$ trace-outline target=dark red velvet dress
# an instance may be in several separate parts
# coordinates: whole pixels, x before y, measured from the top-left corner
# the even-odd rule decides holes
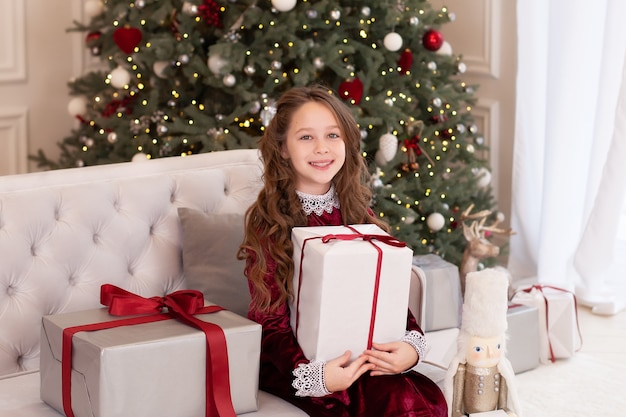
[[[447,407],[444,396],[436,384],[426,377],[416,372],[412,371],[396,375],[373,377],[366,373],[346,390],[338,392],[322,397],[297,397],[291,384],[294,378],[292,371],[301,363],[308,363],[291,329],[289,308],[286,303],[271,314],[250,310],[247,317],[261,324],[263,329],[261,353],[260,388],[286,400],[303,410],[310,416],[317,417],[447,417]],[[320,217],[314,213],[308,216],[308,226],[341,225],[341,217],[339,209],[335,209],[331,214],[324,212]],[[271,260],[267,260],[270,272],[266,278],[272,290],[273,295],[277,295],[277,290],[274,280]],[[410,312],[407,319],[407,329],[422,332]]]

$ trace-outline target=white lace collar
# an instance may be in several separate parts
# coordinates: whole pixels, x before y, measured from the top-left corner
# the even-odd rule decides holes
[[[296,192],[301,202],[303,210],[307,216],[314,213],[320,217],[324,212],[331,213],[336,208],[340,208],[339,200],[335,192],[334,184],[331,184],[329,191],[322,195],[317,195],[307,194],[296,190]]]

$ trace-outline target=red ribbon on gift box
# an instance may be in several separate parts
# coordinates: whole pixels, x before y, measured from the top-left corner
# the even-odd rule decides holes
[[[397,247],[406,247],[405,243],[389,235],[373,234],[363,234],[355,228],[351,226],[347,226],[354,234],[330,234],[322,236],[311,237],[304,240],[301,249],[301,258],[299,272],[299,278],[297,295],[295,328],[296,338],[299,327],[299,312],[300,292],[302,285],[303,267],[303,263],[306,243],[310,240],[319,239],[324,243],[328,243],[333,240],[341,240],[345,241],[359,239],[369,242],[378,252],[375,282],[372,303],[369,332],[368,335],[367,349],[372,349],[373,335],[375,324],[378,297],[383,255],[382,249],[373,241],[379,241],[386,244]]]
[[[549,305],[548,300],[544,293],[543,289],[547,288],[555,290],[572,294],[574,302],[574,308],[576,320],[576,324],[580,343],[578,350],[582,347],[582,335],[579,324],[577,302],[575,294],[567,290],[558,287],[547,285],[533,285],[529,287],[517,290],[516,292],[523,292],[530,293],[535,289],[539,291],[543,298],[545,304],[546,318],[546,327],[548,342],[550,357],[550,361],[554,363],[556,360],[553,350],[549,332],[547,331],[549,327],[549,320],[548,311]]]
[[[107,307],[110,314],[116,316],[136,316],[105,322],[69,327],[63,330],[62,355],[62,398],[64,411],[67,417],[74,417],[71,405],[72,339],[74,334],[84,331],[94,331],[130,325],[142,324],[174,319],[203,331],[206,339],[206,398],[205,417],[236,417],[231,400],[226,340],[223,331],[218,325],[200,320],[193,315],[200,314],[207,314],[225,310],[219,306],[204,306],[204,298],[201,292],[194,290],[181,290],[162,297],[145,298],[110,284],[104,284],[101,288],[101,303]]]

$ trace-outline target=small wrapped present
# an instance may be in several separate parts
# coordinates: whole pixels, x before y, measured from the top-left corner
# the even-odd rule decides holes
[[[533,286],[517,289],[511,299],[512,303],[536,307],[538,311],[540,354],[540,361],[544,363],[553,362],[558,358],[569,358],[580,348],[582,341],[577,314],[577,304],[574,294],[567,290],[552,286],[544,285],[533,285]]]
[[[144,417],[164,416],[193,417],[214,415],[227,416],[258,410],[258,380],[261,332],[260,325],[217,306],[205,306],[201,293],[197,291],[178,291],[165,297],[146,299],[112,286],[103,285],[101,298],[108,309],[104,308],[45,316],[42,321],[41,366],[41,399],[68,417],[110,417]],[[164,306],[167,312],[161,313]]]
[[[433,254],[415,256],[412,263],[424,272],[425,279],[423,285],[424,303],[423,316],[420,321],[424,331],[432,331],[460,327],[461,321],[462,296],[461,294],[459,272],[458,267]]]
[[[507,332],[506,355],[510,362],[515,373],[519,373],[536,368],[539,364],[540,360],[539,323],[539,313],[536,307],[510,303],[508,308],[507,315],[508,328]]]
[[[382,343],[400,340],[405,333],[407,321],[409,288],[410,284],[413,252],[403,243],[392,237],[374,224],[349,226],[295,227],[292,232],[294,247],[294,298],[290,301],[291,326],[306,357],[310,359],[325,360],[334,359],[350,349],[353,360],[374,342]]]

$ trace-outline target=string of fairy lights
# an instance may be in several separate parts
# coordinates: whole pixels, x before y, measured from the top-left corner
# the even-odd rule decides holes
[[[97,116],[91,109],[109,105],[113,108],[112,115],[119,120],[129,119],[129,130],[139,158],[154,158],[152,152],[170,144],[173,126],[186,126],[189,131],[209,125],[203,133],[219,141],[234,133],[231,128],[254,131],[260,136],[275,113],[275,100],[270,93],[283,83],[291,82],[309,69],[302,67],[310,64],[316,72],[329,68],[345,78],[346,87],[337,91],[352,106],[366,105],[408,108],[416,102],[416,97],[430,97],[423,119],[456,119],[461,112],[470,113],[473,109],[467,104],[461,111],[440,97],[435,82],[426,77],[397,88],[389,87],[374,97],[357,84],[360,70],[355,62],[356,43],[367,45],[374,53],[382,47],[390,51],[402,51],[403,39],[392,27],[382,40],[372,29],[378,21],[368,5],[360,6],[356,40],[345,36],[338,39],[331,51],[314,52],[322,32],[334,28],[341,29],[348,14],[337,8],[323,16],[313,7],[306,11],[307,20],[297,23],[300,32],[309,33],[310,37],[283,36],[266,45],[266,49],[242,45],[241,34],[252,30],[258,38],[272,37],[267,35],[281,29],[281,14],[293,10],[298,1],[306,4],[309,0],[270,0],[277,14],[264,14],[261,21],[247,21],[245,16],[256,4],[250,4],[230,28],[224,29],[226,42],[233,47],[243,48],[243,65],[235,65],[217,51],[207,47],[204,67],[197,67],[194,42],[198,36],[197,28],[189,24],[206,25],[208,21],[217,22],[231,5],[218,5],[210,0],[197,0],[201,5],[185,1],[177,12],[188,20],[172,29],[176,51],[182,51],[173,59],[155,59],[150,68],[142,54],[158,57],[154,41],[141,36],[155,26],[152,15],[133,20],[132,26],[126,14],[111,19],[111,31],[119,33],[129,40],[122,55],[115,49],[106,58],[111,68],[103,82],[110,88],[95,96],[92,104],[83,96],[74,97],[68,107],[70,114],[80,117],[111,145],[122,139],[117,131],[98,126]],[[379,149],[372,148],[364,149],[363,156],[376,163],[371,184],[381,186],[388,177],[421,179],[438,175],[454,177],[456,166],[442,166],[449,158],[445,154],[452,151],[476,152],[475,144],[457,140],[467,131],[475,136],[478,130],[475,124],[468,126],[459,122],[455,127],[433,123],[433,127],[410,133],[417,120],[410,116],[393,124],[388,121],[387,156],[382,156],[384,133],[380,138]],[[208,107],[202,99],[193,98],[183,107],[178,104],[185,93],[173,74],[172,69],[188,77],[190,82],[229,89],[254,77],[265,77],[267,93],[263,93],[239,114],[221,114]],[[443,219],[438,212],[419,214],[418,206],[434,198],[443,211],[450,212],[447,193],[424,187],[422,195],[403,196],[392,192],[388,197],[406,210],[400,221],[408,225],[418,220],[427,223],[429,231],[445,230],[449,233],[454,232],[455,215]],[[376,73],[380,85],[395,85],[386,78],[401,76],[413,77],[411,66],[399,63],[385,66]],[[167,97],[167,108],[158,109],[153,100],[163,100],[148,93],[152,87],[152,76],[173,81]],[[102,15],[111,1],[87,0],[84,13],[88,18]],[[436,31],[431,31],[432,42],[441,42],[430,50],[451,56],[451,48]],[[370,138],[381,129],[375,123],[366,122],[361,125],[362,139]],[[407,19],[411,26],[420,26],[425,10],[417,9]],[[135,0],[128,4],[127,12],[141,10],[150,3],[146,0]],[[433,60],[424,64],[434,80],[439,74],[438,64]],[[88,153],[99,139],[84,138],[82,151]],[[301,49],[307,49],[307,62],[289,58]],[[400,168],[387,166],[391,160],[398,161],[398,151],[405,161]],[[184,133],[176,138],[184,145],[191,145],[190,135]],[[465,64],[457,57],[457,74],[465,73]],[[178,155],[184,156],[193,153],[194,149],[182,149]],[[390,7],[399,7],[403,1],[389,0]],[[432,237],[425,232],[422,243],[429,244]],[[125,103],[133,102],[134,112],[128,112]],[[471,87],[462,82],[459,87],[471,93]],[[477,146],[484,144],[482,137],[475,137]],[[475,176],[489,174],[484,170],[476,170]],[[443,8],[437,13],[448,16],[448,10]],[[386,212],[381,210],[378,215],[385,218]]]

